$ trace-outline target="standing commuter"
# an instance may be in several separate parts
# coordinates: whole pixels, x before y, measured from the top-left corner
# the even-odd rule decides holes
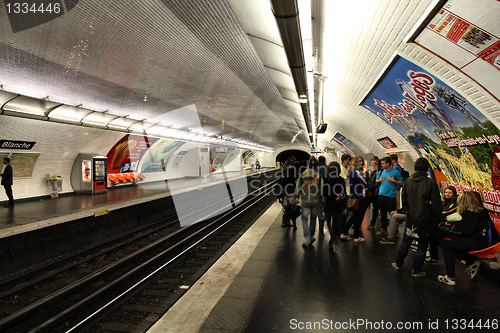
[[[362,237],[361,227],[369,202],[365,199],[366,187],[366,178],[364,170],[364,159],[360,156],[355,156],[352,163],[353,165],[349,177],[350,197],[359,200],[359,207],[352,214],[345,225],[343,235],[347,235],[351,225],[353,225],[354,237],[354,242],[361,243],[366,240]]]
[[[287,159],[287,160],[283,169],[282,168],[282,173],[281,182],[283,194],[282,202],[283,212],[282,227],[293,226],[294,231],[297,229],[296,224],[296,220],[297,216],[293,214],[295,210],[299,210],[298,209],[293,201],[295,190],[295,186],[297,181],[298,175],[298,171],[295,165],[295,158],[292,156]]]
[[[397,170],[402,176],[403,174],[403,169],[399,163],[398,162],[398,157],[396,154],[392,154],[388,156],[391,160],[391,162],[393,169]],[[396,194],[396,209],[394,210],[399,210],[401,207],[401,194],[400,189],[401,191],[401,186],[398,186]],[[403,177],[403,183],[405,179]]]
[[[376,182],[380,184],[378,195],[378,206],[381,216],[381,229],[377,233],[377,235],[385,235],[387,230],[388,220],[388,213],[396,210],[396,196],[398,188],[403,184],[403,179],[400,172],[394,169],[392,165],[390,157],[384,157],[382,160],[382,165],[383,171],[378,176]]]
[[[324,208],[325,220],[330,234],[329,249],[336,251],[337,239],[340,235],[342,222],[342,213],[345,208],[347,199],[345,184],[345,180],[340,175],[340,166],[338,162],[331,162],[328,166],[326,179],[323,188]]]
[[[413,240],[418,238],[418,246],[413,263],[412,274],[413,277],[421,277],[426,276],[426,272],[422,270],[429,241],[435,227],[440,220],[442,215],[441,213],[442,205],[439,190],[436,182],[428,177],[429,162],[424,158],[418,158],[414,165],[415,173],[405,181],[402,192],[403,209],[406,211],[407,219],[404,235],[399,248],[397,258],[391,265],[398,270],[402,268],[405,259],[411,246]]]
[[[371,168],[369,171],[367,170],[368,175],[367,188],[367,198],[372,205],[372,216],[371,221],[367,228],[368,230],[374,229],[378,215],[379,215],[378,200],[379,183],[376,182],[379,173],[383,170],[380,164],[380,159],[376,156],[372,156],[371,161]]]
[[[304,241],[302,246],[306,248],[311,245],[315,240],[314,236],[315,232],[316,221],[318,213],[321,208],[322,188],[322,181],[320,176],[315,170],[319,162],[315,158],[309,159],[308,169],[303,172],[297,181],[295,192],[295,199],[301,198],[303,236],[304,234]]]
[[[326,160],[324,156],[319,156],[318,159],[318,166],[316,170],[319,175],[324,183],[327,175],[327,171]],[[319,233],[323,233],[325,219],[325,215],[322,209],[321,208],[318,214],[319,229]]]
[[[3,162],[5,166],[3,173],[1,175],[2,179],[1,181],[1,185],[5,187],[5,192],[10,202],[3,207],[12,207],[14,206],[14,202],[12,189],[13,181],[13,172],[12,167],[10,164],[10,158],[6,157],[5,157],[3,161]]]
[[[256,170],[260,170],[261,167],[260,162],[257,158],[255,164]]]

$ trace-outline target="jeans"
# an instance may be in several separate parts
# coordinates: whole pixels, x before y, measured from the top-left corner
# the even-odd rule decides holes
[[[343,218],[343,213],[344,207],[340,206],[335,208],[331,210],[325,210],[325,219],[330,235],[330,244],[336,243],[336,240],[340,235]]]
[[[415,256],[412,269],[412,273],[414,274],[422,271],[422,267],[424,263],[428,244],[430,239],[418,238],[418,247]],[[398,250],[398,255],[396,259],[396,263],[398,267],[402,267],[405,259],[408,254],[409,250],[414,239],[406,235],[406,228],[405,226],[404,236]]]
[[[459,239],[455,239],[447,240],[443,241],[442,247],[446,268],[446,272],[447,276],[451,278],[455,278],[455,257],[466,260],[466,265],[471,265],[475,260],[475,256],[467,252],[480,250],[488,247],[488,242],[485,240],[480,240],[469,238],[461,238]]]
[[[375,226],[377,218],[379,214],[378,199],[378,194],[377,196],[373,196],[368,199],[369,201],[372,205],[372,218],[370,224],[370,225]]]
[[[388,237],[393,238],[396,236],[398,228],[400,223],[406,222],[406,214],[399,214],[395,212],[391,212],[391,216],[389,224]]]
[[[387,215],[391,212],[396,210],[396,198],[393,198],[379,195],[378,198],[378,207],[380,211],[381,217],[381,229],[386,230],[387,230],[388,220]]]
[[[303,231],[304,237],[307,242],[310,242],[312,236],[314,236],[317,216],[320,209],[320,200],[302,200],[301,206],[302,210],[302,221]]]

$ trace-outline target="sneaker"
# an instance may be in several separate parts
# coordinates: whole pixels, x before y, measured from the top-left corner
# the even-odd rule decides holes
[[[481,262],[482,261],[478,260],[473,263],[474,264],[469,265],[465,271],[466,273],[470,278],[472,280],[477,274],[478,273]]]
[[[303,248],[306,248],[312,244],[310,243],[312,242],[304,241],[302,245]]]
[[[377,230],[376,235],[385,235],[386,233],[386,231],[382,229],[378,231]]]
[[[341,234],[340,237],[340,239],[345,240],[349,240],[353,239],[351,237],[347,235]]]
[[[438,260],[430,258],[428,258],[425,260],[425,264],[433,265],[437,265],[439,264]]]
[[[374,225],[373,224],[369,224],[367,227],[368,230],[373,230],[374,229]]]
[[[456,284],[455,280],[454,278],[450,278],[446,275],[438,275],[438,281],[446,284],[451,286],[455,286]]]
[[[360,243],[365,242],[365,239],[361,237],[354,239],[355,244],[356,243]]]
[[[395,238],[391,237],[385,237],[380,240],[381,245],[382,244],[395,244]]]
[[[393,267],[398,270],[399,270],[402,268],[398,266],[396,262],[392,262],[391,266],[392,264],[392,268]]]
[[[417,278],[420,277],[424,277],[428,274],[424,271],[419,271],[421,272],[413,273],[412,272],[412,276]]]

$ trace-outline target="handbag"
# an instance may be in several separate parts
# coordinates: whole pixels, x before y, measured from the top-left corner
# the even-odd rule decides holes
[[[349,198],[347,202],[347,209],[351,211],[358,211],[360,207],[359,199],[355,198]]]
[[[447,236],[453,239],[454,238],[459,238],[463,234],[462,230],[462,226],[461,222],[456,222],[449,224],[446,223],[448,222],[440,222],[438,225],[438,229],[442,232]]]

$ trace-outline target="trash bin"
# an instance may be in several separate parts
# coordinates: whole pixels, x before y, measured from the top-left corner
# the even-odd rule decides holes
[[[49,176],[47,173],[47,179],[49,191],[51,198],[56,198],[58,197],[58,193],[62,190],[62,177],[60,176]]]

